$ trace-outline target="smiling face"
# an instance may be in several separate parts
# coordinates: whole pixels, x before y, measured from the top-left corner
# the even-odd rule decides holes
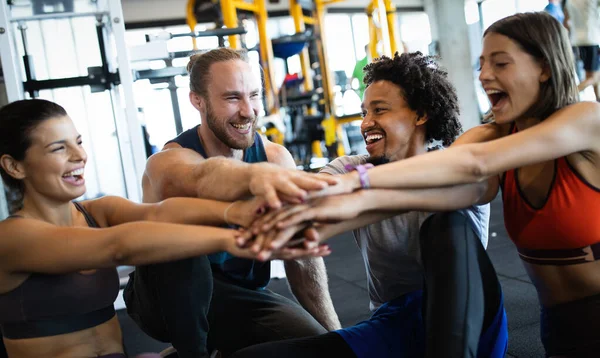
[[[506,36],[491,32],[484,37],[482,54],[480,58],[481,72],[479,78],[492,106],[492,111],[497,123],[507,123],[522,118],[539,99],[540,91],[540,84],[549,79],[549,71],[544,69],[541,63],[528,53],[522,50],[518,44]]]
[[[191,97],[197,96],[196,103],[203,103],[198,107],[206,124],[218,139],[232,149],[245,149],[253,145],[258,114],[262,106],[261,95],[261,83],[252,70],[249,64],[241,60],[233,60],[219,62],[212,64],[210,70],[210,82],[208,86],[207,98],[202,98],[192,92]],[[192,103],[196,102],[192,98]]]
[[[71,119],[67,116],[51,118],[40,123],[30,134],[31,145],[27,150],[24,160],[18,163],[20,169],[17,175],[23,181],[25,188],[25,196],[36,196],[40,195],[58,202],[70,201],[79,197],[85,193],[84,167],[87,161],[87,155],[82,146],[81,136],[77,131]]]
[[[410,108],[404,98],[402,89],[390,81],[380,80],[369,85],[365,91],[362,107],[363,120],[361,126],[361,131],[367,145],[366,149],[372,158],[385,158],[391,161],[399,160],[413,155],[425,147],[425,117],[419,118],[416,112]]]

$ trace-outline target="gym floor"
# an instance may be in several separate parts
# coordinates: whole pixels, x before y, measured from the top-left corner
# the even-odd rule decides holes
[[[544,353],[539,336],[539,307],[535,289],[527,276],[518,256],[515,247],[509,239],[504,227],[502,207],[499,197],[492,204],[488,252],[493,262],[503,289],[506,310],[508,318],[509,338],[508,357],[543,357]],[[328,271],[331,296],[343,326],[347,327],[369,317],[367,288],[364,265],[361,256],[351,235],[345,234],[328,241],[333,253],[325,259]],[[151,339],[140,330],[122,309],[118,314],[129,354],[133,355],[145,352],[158,352],[169,345]],[[274,291],[288,297],[292,297],[285,279],[273,279],[268,287]]]

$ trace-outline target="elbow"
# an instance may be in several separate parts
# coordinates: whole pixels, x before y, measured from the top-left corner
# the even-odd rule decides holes
[[[469,181],[473,183],[480,183],[484,181],[491,175],[486,163],[485,157],[483,152],[479,149],[477,145],[472,146],[474,147],[468,148],[464,146],[467,151],[468,149],[468,172],[470,180]]]
[[[132,257],[132,249],[128,243],[130,240],[134,230],[127,230],[127,226],[132,226],[129,224],[125,224],[113,227],[115,229],[107,246],[108,255],[112,266],[135,265],[135,263]]]

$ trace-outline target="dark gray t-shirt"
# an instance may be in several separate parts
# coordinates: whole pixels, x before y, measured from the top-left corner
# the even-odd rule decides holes
[[[370,309],[375,310],[384,303],[407,293],[423,288],[423,271],[421,260],[419,241],[419,233],[421,225],[432,213],[428,212],[411,211],[353,231],[354,236],[362,254],[365,263],[370,301]],[[459,211],[470,219],[476,232],[481,239],[483,246],[487,248],[490,209],[489,204],[473,206]],[[322,169],[321,173],[336,175],[346,173],[345,165],[349,164],[353,165],[364,164],[369,156],[348,156],[337,158]]]

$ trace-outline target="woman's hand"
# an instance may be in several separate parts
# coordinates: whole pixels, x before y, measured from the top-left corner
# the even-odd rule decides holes
[[[253,236],[249,231],[241,230],[237,232],[233,241],[227,240],[227,248],[224,250],[235,256],[262,261],[266,261],[270,259],[276,259],[287,260],[311,257],[320,257],[329,255],[331,253],[330,248],[326,245],[318,245],[318,233],[314,229],[305,231],[302,237],[306,236],[307,240],[301,240],[300,244],[292,247],[282,247],[276,250],[262,250],[262,245],[257,246],[254,241],[258,238]],[[284,232],[278,234],[285,235],[291,238],[301,228],[298,227],[294,228],[290,228]],[[311,240],[311,244],[304,243]]]
[[[277,211],[270,212],[255,221],[251,226],[252,234],[257,235],[270,231],[274,229],[283,230],[304,223],[312,222],[321,223],[332,223],[354,219],[363,212],[366,207],[365,202],[367,193],[363,191],[357,191],[349,194],[321,197],[313,199],[304,204],[289,206],[283,208]],[[279,247],[284,244],[276,240],[280,244],[276,244],[275,248]]]
[[[239,200],[230,204],[224,213],[224,218],[226,223],[238,225],[242,227],[247,228],[257,219],[266,212],[267,203],[262,197],[257,197],[247,200]]]

